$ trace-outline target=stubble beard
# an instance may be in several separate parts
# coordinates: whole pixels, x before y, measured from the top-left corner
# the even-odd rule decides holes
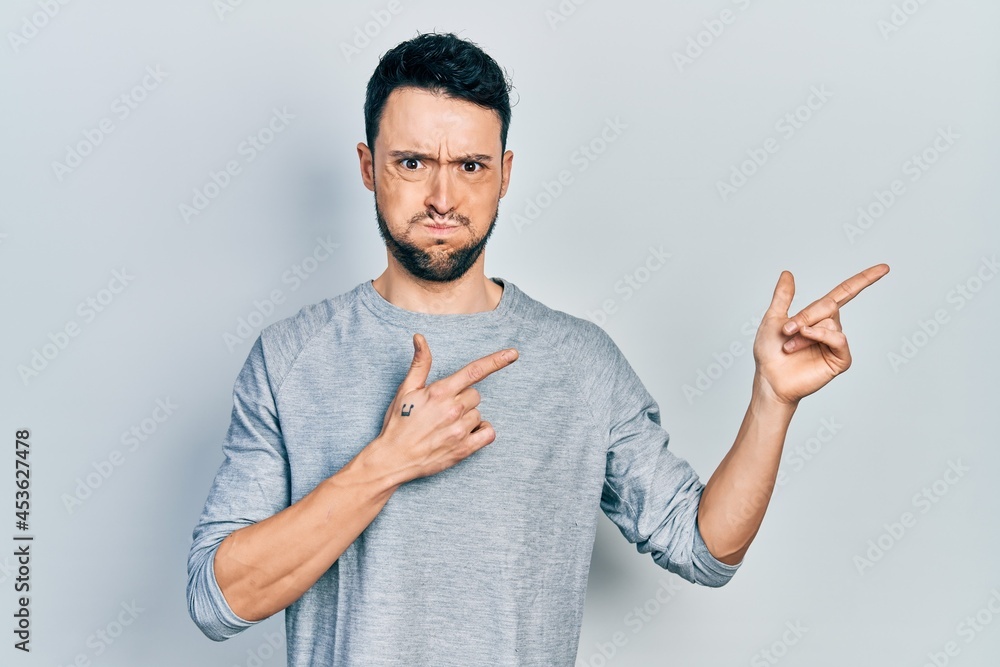
[[[457,247],[447,248],[443,239],[426,250],[409,241],[409,227],[431,217],[424,211],[414,216],[408,221],[407,230],[400,238],[393,236],[379,206],[376,188],[375,193],[375,206],[379,232],[387,248],[400,265],[415,278],[431,282],[452,282],[464,276],[482,253],[495,227],[499,209],[499,198],[488,230],[481,238],[472,240],[469,245]],[[469,228],[470,224],[469,218],[455,213],[450,220],[451,224],[457,223]]]

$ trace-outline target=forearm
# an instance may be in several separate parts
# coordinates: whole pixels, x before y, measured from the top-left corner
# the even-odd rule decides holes
[[[759,529],[774,487],[786,433],[796,406],[780,402],[760,382],[759,378],[755,373],[750,404],[733,445],[707,483],[702,493],[698,513],[698,524],[705,543],[712,555],[724,563],[735,564],[740,563]]]
[[[219,545],[215,558],[215,576],[220,588],[234,613],[249,621],[261,620],[285,608],[301,597],[332,565],[374,519],[399,485],[398,476],[382,462],[375,448],[369,445],[339,471],[319,484],[314,490],[295,503],[267,519],[233,532]]]

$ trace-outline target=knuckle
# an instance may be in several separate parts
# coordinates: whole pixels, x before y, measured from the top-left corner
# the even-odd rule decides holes
[[[483,371],[479,363],[474,363],[467,367],[466,374],[467,378],[472,381],[477,381],[482,378]]]
[[[456,402],[449,407],[446,414],[449,421],[456,421],[462,417],[463,411],[463,406]]]

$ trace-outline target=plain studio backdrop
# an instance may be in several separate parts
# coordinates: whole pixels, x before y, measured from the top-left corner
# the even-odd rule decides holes
[[[720,590],[694,586],[656,566],[600,516],[577,665],[996,665],[1000,650],[997,339],[1000,143],[1000,5],[986,0],[809,3],[753,0],[695,2],[388,2],[340,3],[213,0],[157,3],[15,0],[3,6],[0,264],[2,287],[2,431],[6,454],[0,575],[4,665],[284,666],[283,613],[218,645],[205,638],[186,614],[185,569],[191,534],[221,458],[236,376],[260,328],[377,276],[386,264],[370,193],[361,182],[355,145],[364,140],[363,89],[382,52],[420,32],[451,31],[480,45],[508,71],[515,86],[508,148],[516,153],[511,183],[487,252],[486,275],[505,277],[548,306],[597,322],[614,338],[659,404],[671,446],[707,480],[734,440],[750,395],[753,335],[783,268],[796,276],[795,312],[865,267],[886,261],[892,272],[845,307],[841,318],[854,355],[853,368],[801,403],[787,435],[779,483],[760,532],[735,578]],[[31,533],[30,654],[15,650],[18,566],[13,536]],[[18,429],[30,429],[30,513],[27,533],[15,526],[15,440]]]

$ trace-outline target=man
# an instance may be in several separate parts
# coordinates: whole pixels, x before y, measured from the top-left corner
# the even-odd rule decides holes
[[[289,665],[573,666],[599,506],[627,537],[661,566],[699,585],[722,586],[733,576],[757,531],[773,488],[785,433],[798,402],[850,366],[838,308],[889,270],[884,263],[870,268],[789,319],[788,310],[794,291],[791,274],[783,271],[754,343],[756,369],[749,409],[731,450],[705,486],[688,463],[670,452],[657,405],[612,340],[598,325],[546,307],[503,278],[485,278],[483,254],[511,175],[513,153],[506,150],[510,86],[497,64],[479,48],[450,34],[424,34],[386,52],[368,84],[365,108],[367,143],[358,144],[362,180],[375,194],[377,224],[387,247],[387,268],[380,276],[263,329],[235,383],[232,419],[221,465],[196,529],[188,563],[190,615],[208,637],[221,641],[285,608]]]

